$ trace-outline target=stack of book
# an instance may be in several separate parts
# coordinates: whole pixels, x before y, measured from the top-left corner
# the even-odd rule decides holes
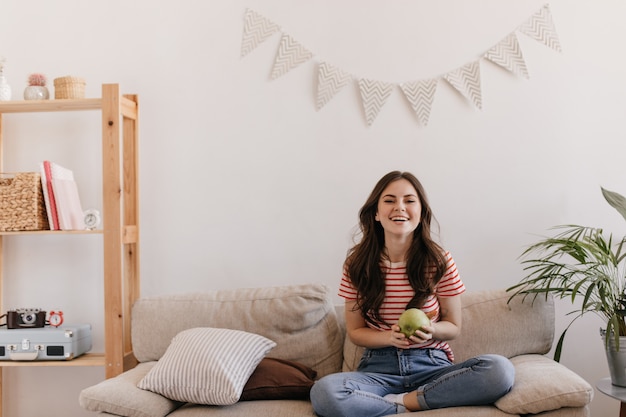
[[[84,216],[79,197],[77,185],[72,171],[57,164],[49,161],[43,161],[40,165],[42,185],[47,215],[49,220],[50,230],[81,230],[85,229]]]

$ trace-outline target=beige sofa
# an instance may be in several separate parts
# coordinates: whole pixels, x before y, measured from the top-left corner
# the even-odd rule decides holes
[[[265,416],[274,417],[315,416],[309,401],[301,399],[284,399],[239,401],[231,405],[203,405],[174,401],[137,386],[174,343],[172,339],[182,330],[200,328],[234,329],[261,335],[277,344],[265,356],[279,358],[299,363],[315,370],[318,378],[329,373],[354,369],[359,362],[360,350],[344,337],[342,307],[337,305],[334,291],[323,285],[309,284],[268,288],[226,290],[209,293],[149,297],[138,300],[133,307],[131,324],[134,353],[140,363],[137,367],[82,391],[78,400],[83,408],[109,416],[154,417],[158,416],[187,417]],[[554,301],[539,298],[533,302],[517,299],[507,305],[509,295],[503,290],[467,292],[463,297],[463,334],[451,343],[458,361],[483,353],[497,353],[510,358],[516,367],[516,379],[512,391],[491,406],[452,408],[419,412],[420,417],[495,417],[537,415],[544,417],[581,417],[590,415],[589,405],[593,397],[593,387],[569,369],[545,356],[552,346],[554,334]]]

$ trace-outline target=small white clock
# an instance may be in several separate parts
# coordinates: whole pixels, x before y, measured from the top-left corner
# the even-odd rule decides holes
[[[48,320],[50,325],[55,327],[59,327],[63,322],[63,312],[61,311],[50,311]]]
[[[94,209],[91,209],[84,211],[84,221],[85,227],[89,230],[93,230],[97,228],[100,224],[101,223],[101,219],[99,211]]]

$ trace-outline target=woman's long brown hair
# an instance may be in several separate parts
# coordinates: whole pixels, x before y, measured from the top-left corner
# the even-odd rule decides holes
[[[403,179],[408,180],[416,190],[421,204],[421,216],[420,223],[414,232],[413,239],[407,255],[406,264],[408,279],[415,295],[406,308],[421,307],[445,273],[446,261],[443,249],[432,239],[430,226],[433,216],[423,186],[413,174],[407,172],[393,171],[381,178],[362,207],[359,212],[359,225],[362,238],[349,252],[345,263],[345,267],[351,281],[358,293],[356,306],[360,311],[365,320],[375,325],[386,324],[379,313],[385,296],[385,281],[386,269],[382,262],[388,258],[385,252],[384,230],[381,224],[375,218],[380,197],[390,183]]]

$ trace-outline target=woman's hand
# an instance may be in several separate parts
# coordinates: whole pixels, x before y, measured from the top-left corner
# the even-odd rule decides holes
[[[415,333],[408,338],[402,333],[400,331],[400,327],[396,324],[392,325],[391,336],[391,344],[396,347],[401,348],[407,348],[411,345],[424,343],[428,341],[433,339],[435,330],[433,323],[429,326],[425,326],[421,329],[415,331]]]

